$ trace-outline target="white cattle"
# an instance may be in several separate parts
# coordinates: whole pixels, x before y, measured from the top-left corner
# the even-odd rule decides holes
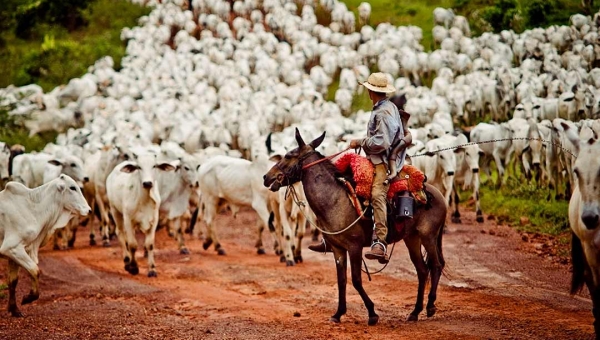
[[[7,280],[9,291],[8,310],[14,318],[23,316],[16,304],[16,290],[19,267],[25,268],[31,277],[32,287],[30,293],[23,298],[22,304],[29,304],[39,298],[39,284],[38,249],[45,244],[56,229],[64,227],[73,215],[87,215],[91,210],[75,181],[66,175],[60,175],[58,178],[32,190],[17,182],[9,182],[0,194],[0,255],[8,259],[8,275]]]
[[[171,171],[175,169],[170,163],[157,163],[157,155],[149,152],[138,155],[134,155],[134,160],[121,163],[114,168],[107,178],[106,185],[106,192],[109,202],[110,210],[116,225],[116,231],[123,253],[125,268],[130,274],[137,275],[139,270],[135,256],[137,248],[137,241],[135,235],[136,230],[142,231],[145,235],[144,247],[148,258],[148,277],[157,277],[154,256],[154,245],[155,233],[158,222],[161,199],[156,179],[157,171]]]
[[[446,29],[450,28],[453,22],[455,16],[453,11],[451,10],[453,9],[445,9],[440,7],[436,7],[433,12],[434,20],[434,24],[437,25],[443,25]]]
[[[491,179],[490,164],[492,160],[495,162],[497,170],[497,187],[504,183],[504,172],[511,158],[512,150],[512,144],[511,140],[513,132],[506,122],[499,124],[495,123],[491,124],[487,123],[480,123],[472,129],[470,135],[472,142],[480,143],[479,146],[484,154],[481,163],[481,167],[487,175],[486,181]]]
[[[54,178],[61,173],[69,176],[81,184],[84,180],[83,165],[82,161],[77,157],[70,155],[64,155],[60,157],[56,157],[52,155],[44,153],[36,154],[22,154],[15,157],[12,164],[12,171],[13,175],[20,177],[29,188],[39,187],[45,182]],[[47,181],[43,180],[47,177]]]
[[[458,207],[459,199],[459,187],[462,191],[471,189],[473,193],[472,197],[475,203],[476,218],[477,222],[483,222],[483,215],[481,209],[479,195],[480,178],[479,177],[479,158],[484,154],[478,145],[468,145],[468,138],[462,133],[457,135],[455,139],[451,145],[460,146],[456,149],[456,171],[454,177],[454,183],[453,187],[454,195],[452,201],[454,205],[454,211],[452,215],[452,221],[455,223],[461,223]]]
[[[198,170],[200,166],[199,162],[189,155],[171,164],[175,166],[175,171],[162,171],[157,174],[156,182],[158,183],[161,200],[159,211],[159,218],[161,222],[167,220],[169,231],[174,231],[178,244],[179,249],[181,254],[189,254],[189,251],[185,245],[183,235],[182,217],[188,210],[190,197],[195,189],[199,187],[198,178]]]
[[[427,177],[427,182],[439,189],[446,199],[446,204],[449,204],[453,186],[454,177],[456,166],[456,157],[454,153],[461,152],[457,150],[441,150],[446,148],[453,143],[456,137],[449,135],[444,135],[442,137],[430,140],[425,144],[426,148],[426,156],[414,157],[414,154],[410,154],[412,161],[412,165],[420,169]]]
[[[7,144],[3,142],[0,142],[0,179],[4,182],[8,180],[10,175],[10,169],[11,151]]]
[[[371,13],[371,5],[367,2],[363,2],[358,6],[359,18],[359,22],[361,26],[369,24],[369,21]]]
[[[223,202],[229,204],[232,210],[242,206],[252,207],[259,214],[258,227],[258,239],[255,245],[259,254],[264,254],[262,238],[262,232],[268,224],[270,214],[268,206],[268,200],[269,190],[262,185],[262,176],[268,169],[272,162],[262,155],[255,157],[253,161],[225,156],[218,155],[207,160],[201,167],[198,174],[203,219],[207,226],[207,235],[203,246],[206,250],[214,241],[215,249],[219,255],[224,255],[225,251],[219,241],[215,231],[214,221],[219,207]]]
[[[592,300],[595,331],[597,335],[600,334],[600,320],[597,312],[600,307],[600,297],[598,290],[600,283],[600,248],[598,244],[600,225],[600,192],[596,189],[600,178],[600,159],[598,155],[600,151],[600,143],[598,143],[597,138],[590,129],[578,136],[577,131],[567,124],[561,125],[571,143],[574,145],[577,158],[574,163],[573,170],[577,183],[569,203],[569,222],[572,233],[572,244],[571,253],[573,266],[572,277],[571,293],[576,294],[586,283]]]
[[[515,138],[512,143],[514,159],[513,166],[513,174],[517,179],[517,166],[521,165],[521,174],[525,175],[526,178],[529,182],[532,178],[532,170],[537,169],[537,180],[539,186],[539,175],[541,175],[540,169],[542,150],[542,142],[538,127],[534,119],[513,118],[508,123],[508,124],[513,132],[513,138]]]

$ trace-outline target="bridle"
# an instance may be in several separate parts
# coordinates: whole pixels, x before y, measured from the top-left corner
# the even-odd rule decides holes
[[[298,157],[297,164],[289,168],[287,172],[282,169],[278,162],[273,166],[280,172],[283,177],[282,180],[278,180],[280,185],[285,186],[290,186],[295,183],[302,180],[303,171],[313,166],[326,161],[330,160],[351,149],[349,146],[348,148],[336,153],[309,163],[303,166],[303,162],[312,155],[318,153],[314,149],[306,153],[300,157]],[[298,172],[298,178],[296,178],[296,174],[292,172]],[[285,183],[283,183],[285,179]]]

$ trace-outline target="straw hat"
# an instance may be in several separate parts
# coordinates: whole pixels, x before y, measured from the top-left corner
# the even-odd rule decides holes
[[[388,83],[388,79],[384,73],[377,72],[379,73],[374,73],[369,76],[366,82],[360,84],[366,87],[366,88],[375,92],[384,93],[391,93],[397,91],[392,85]]]

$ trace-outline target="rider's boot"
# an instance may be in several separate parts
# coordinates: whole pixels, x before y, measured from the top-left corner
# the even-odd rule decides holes
[[[332,251],[331,247],[327,244],[326,244],[324,238],[323,240],[322,238],[321,243],[317,244],[309,245],[308,248],[310,250],[323,253],[330,252]]]

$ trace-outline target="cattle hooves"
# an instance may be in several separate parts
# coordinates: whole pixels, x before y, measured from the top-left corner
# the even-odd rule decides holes
[[[138,269],[137,265],[126,264],[125,266],[125,270],[131,274],[133,275],[137,275],[139,272],[139,267]]]
[[[185,255],[189,255],[190,253],[188,249],[187,248],[184,248],[180,249],[180,254]]]
[[[295,265],[294,261],[290,260],[287,260],[286,262],[286,266],[293,266]]]
[[[14,311],[10,311],[11,316],[14,317],[24,317],[24,314],[19,310],[12,310]]]
[[[328,320],[334,323],[339,323],[337,324],[341,323],[341,322],[340,318],[333,316]]]
[[[283,256],[280,256],[280,263],[285,263],[286,261],[286,260],[285,256],[281,255]]]
[[[111,245],[109,241],[108,240],[104,240],[106,241],[103,241],[103,247],[110,247]]]
[[[217,254],[220,255],[226,255],[226,251],[222,248],[220,248],[217,250]]]
[[[257,250],[257,254],[260,255],[262,255],[266,254],[265,249],[263,248],[258,248]]]
[[[376,325],[378,323],[379,317],[378,315],[374,315],[374,316],[369,317],[368,321],[368,325],[371,326]]]
[[[97,243],[94,239],[90,239],[89,244],[91,246],[96,246],[97,244]]]
[[[411,314],[407,317],[407,321],[414,322],[418,321],[418,316],[416,315]]]
[[[58,245],[56,243],[53,247],[53,250],[61,250],[61,247]]]
[[[295,256],[294,259],[295,262],[298,263],[302,263],[303,261],[303,260],[302,256]]]
[[[438,309],[434,306],[435,307],[427,308],[427,317],[431,317],[434,316],[437,310]]]
[[[157,277],[157,275],[156,271],[152,271],[154,270],[150,271],[149,271],[147,275],[149,277]]]
[[[458,217],[452,217],[451,219],[452,223],[460,224],[462,223],[460,218]]]
[[[483,223],[484,221],[484,220],[483,216],[480,215],[476,217],[476,221],[479,223]]]
[[[23,305],[31,303],[34,301],[38,300],[39,296],[40,295],[31,294],[27,294],[29,295],[24,296],[21,303]]]
[[[206,250],[212,245],[213,241],[210,239],[206,240],[203,244],[203,249]]]
[[[278,248],[275,252],[276,255],[282,255],[283,253],[283,251],[279,249]]]

